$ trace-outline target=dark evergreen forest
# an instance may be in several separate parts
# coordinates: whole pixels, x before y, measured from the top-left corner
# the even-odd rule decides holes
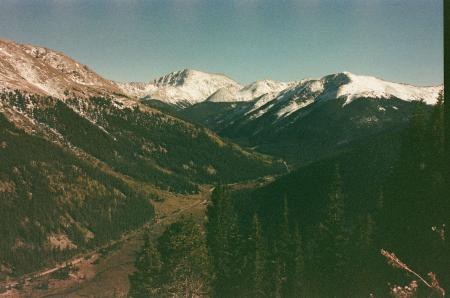
[[[441,297],[444,289],[450,289],[450,247],[446,230],[450,223],[450,183],[444,148],[444,122],[443,101],[442,97],[431,112],[423,103],[417,103],[407,129],[377,135],[336,156],[301,168],[260,189],[232,192],[227,187],[218,185],[212,196],[204,229],[205,237],[182,237],[186,240],[176,244],[192,251],[201,251],[200,267],[189,265],[190,269],[200,268],[197,275],[203,274],[204,295],[216,297],[370,297]],[[134,283],[129,297],[151,297],[153,293],[178,282],[166,279],[156,281],[151,278],[153,273],[137,268],[141,279],[149,282]],[[169,266],[153,255],[167,253],[168,249],[161,246],[147,254],[150,263],[159,261],[162,267]],[[192,293],[184,287],[181,297]],[[171,296],[166,292],[157,292],[163,296]],[[402,140],[397,146],[395,139]]]

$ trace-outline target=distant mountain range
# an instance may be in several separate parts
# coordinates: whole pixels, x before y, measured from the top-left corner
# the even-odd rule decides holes
[[[346,72],[331,75],[316,79],[305,79],[300,81],[284,82],[269,80],[260,80],[244,86],[232,79],[222,74],[213,74],[187,69],[173,72],[145,83],[140,82],[122,83],[111,81],[103,78],[88,67],[58,52],[42,47],[18,44],[7,40],[0,40],[0,88],[7,90],[22,90],[27,92],[53,96],[62,98],[75,96],[86,97],[105,94],[132,98],[156,100],[183,108],[206,101],[213,102],[246,102],[255,101],[252,111],[257,109],[272,101],[279,108],[278,116],[286,116],[317,100],[340,98],[346,98],[347,103],[356,98],[396,98],[408,101],[417,100],[422,100],[429,104],[436,102],[437,93],[444,87],[440,86],[428,87],[417,87],[409,85],[387,82],[373,77],[359,76]],[[282,107],[277,104],[284,101]],[[258,110],[258,114],[262,115],[262,110]]]
[[[319,79],[308,79],[293,83],[288,83],[285,89],[265,93],[251,100],[243,101],[218,100],[215,94],[203,102],[189,107],[178,112],[183,117],[211,128],[220,135],[231,139],[241,144],[263,152],[281,157],[297,164],[308,163],[336,153],[356,140],[389,129],[402,129],[407,122],[416,102],[423,102],[430,106],[435,103],[443,86],[427,87],[417,87],[409,85],[388,82],[372,77],[355,75],[348,72],[344,72],[326,76]],[[282,85],[276,83],[274,91]]]
[[[145,83],[120,83],[105,79],[87,67],[61,53],[42,47],[18,44],[10,41],[0,40],[0,90],[7,91],[18,90],[22,93],[56,97],[69,105],[81,116],[98,125],[98,113],[88,115],[87,101],[81,100],[93,97],[108,97],[115,108],[151,107],[187,121],[200,124],[237,143],[287,160],[295,164],[307,163],[337,152],[354,141],[387,129],[401,129],[408,120],[415,102],[423,102],[428,105],[434,105],[444,86],[421,87],[385,81],[374,77],[356,75],[349,72],[336,73],[319,78],[288,82],[265,80],[256,81],[245,86],[222,74],[211,74],[189,69],[174,72]]]

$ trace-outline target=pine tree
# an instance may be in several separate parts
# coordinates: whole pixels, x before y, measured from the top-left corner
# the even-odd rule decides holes
[[[281,224],[279,226],[278,233],[277,250],[279,254],[278,261],[279,259],[279,265],[281,285],[281,292],[283,296],[287,296],[290,291],[288,283],[288,278],[292,272],[292,249],[291,236],[289,224],[289,218],[288,201],[286,195],[284,199],[282,218]]]
[[[251,293],[252,297],[264,297],[267,295],[265,282],[266,280],[266,266],[265,264],[267,256],[266,247],[263,237],[262,232],[261,225],[257,215],[255,214],[253,218],[251,237],[251,246],[250,246],[253,251],[252,256],[252,269],[251,273],[252,281],[252,289]]]
[[[372,288],[384,283],[384,270],[385,264],[378,262],[379,258],[378,254],[379,246],[375,245],[375,233],[376,225],[372,215],[368,214],[359,218],[353,231],[350,249],[352,257],[349,272],[358,272],[358,274],[352,274],[350,282],[352,286],[352,293],[356,296],[363,296],[367,294],[368,289]]]
[[[160,277],[162,264],[160,258],[160,254],[150,239],[149,235],[145,233],[144,244],[135,261],[136,271],[129,277],[130,283],[130,287],[128,297],[133,298],[143,298],[160,296],[161,290],[161,282]]]
[[[293,270],[289,276],[289,290],[288,297],[302,297],[304,293],[305,289],[305,267],[303,245],[301,236],[300,231],[298,225],[296,225],[292,238],[292,249],[293,259],[292,266]]]
[[[437,104],[434,106],[429,123],[429,131],[427,143],[429,147],[427,158],[430,170],[430,195],[429,214],[430,218],[428,224],[433,225],[440,225],[445,224],[448,220],[448,216],[450,209],[448,198],[446,195],[446,185],[445,181],[446,171],[446,167],[444,151],[444,144],[445,140],[443,96],[442,92],[438,98]]]
[[[360,223],[359,226],[357,245],[361,251],[365,251],[371,247],[372,247],[374,239],[373,240],[375,229],[375,222],[373,218],[370,214],[367,214]]]
[[[442,166],[443,157],[444,153],[445,133],[444,125],[445,119],[444,111],[443,92],[441,92],[439,96],[436,104],[433,108],[429,123],[429,139],[428,141],[431,145],[431,149],[432,155],[428,156],[434,161],[433,166]]]
[[[271,286],[270,290],[271,292],[269,296],[277,298],[282,297],[283,293],[283,286],[285,282],[283,278],[282,272],[281,267],[282,269],[282,262],[280,259],[278,251],[276,245],[275,245],[273,249],[271,264],[271,274],[270,276]]]
[[[228,190],[222,186],[217,186],[214,191],[211,198],[211,202],[207,209],[207,221],[205,225],[206,229],[208,253],[210,258],[210,271],[212,275],[212,288],[213,296],[220,297],[231,297],[239,294],[239,287],[241,279],[242,255],[239,251],[240,241],[237,217],[234,211],[232,200]]]
[[[386,187],[385,206],[380,224],[384,225],[380,228],[385,234],[384,241],[398,254],[410,259],[414,259],[418,251],[428,250],[433,237],[431,230],[441,216],[446,217],[443,211],[449,205],[441,201],[442,179],[443,175],[439,170],[442,159],[443,146],[441,126],[443,122],[442,117],[442,108],[440,102],[435,106],[429,118],[426,107],[423,103],[416,103],[416,107],[402,141],[401,152],[398,162],[394,169],[393,174]],[[424,257],[416,263],[412,263],[416,268],[425,270],[427,261]]]
[[[192,220],[187,220],[183,219],[170,225],[158,240],[158,246],[164,266],[161,271],[161,276],[164,282],[164,291],[166,296],[185,297],[196,297],[208,294],[209,290],[208,261],[207,252],[204,239],[200,226]]]
[[[383,246],[389,248],[409,261],[409,265],[420,271],[424,271],[432,269],[440,276],[449,276],[449,258],[441,257],[449,254],[450,250],[443,238],[445,226],[449,224],[450,205],[449,201],[450,193],[450,184],[446,180],[446,170],[447,166],[445,152],[445,116],[443,110],[443,98],[441,94],[429,117],[424,104],[418,103],[404,137],[400,157],[386,188],[385,203],[379,224],[383,226],[379,229],[385,233],[383,240]],[[450,279],[448,283],[450,287]]]
[[[423,171],[427,166],[425,162],[426,148],[425,149],[426,129],[426,121],[425,108],[422,103],[416,103],[415,108],[408,127],[404,135],[402,142],[399,159],[393,171],[392,177],[388,181],[386,188],[385,199],[385,207],[383,210],[383,219],[380,221],[383,225],[382,230],[386,232],[388,237],[387,242],[396,243],[393,248],[399,253],[407,253],[398,250],[402,243],[411,239],[411,235],[416,233],[413,226],[419,226],[418,222],[421,218],[418,212],[420,202],[426,194],[426,189],[424,186]]]
[[[343,295],[343,291],[347,287],[345,274],[349,258],[349,252],[348,248],[349,234],[345,223],[344,214],[344,195],[342,191],[341,179],[338,165],[336,168],[335,177],[328,196],[328,201],[324,220],[319,226],[319,238],[318,243],[320,251],[318,252],[319,256],[318,265],[320,279],[326,294],[338,297]]]
[[[427,142],[429,149],[427,159],[429,166],[428,178],[430,179],[429,188],[429,196],[426,198],[428,203],[426,211],[427,219],[425,223],[432,231],[431,239],[427,239],[427,243],[431,249],[428,255],[429,259],[427,263],[441,276],[446,276],[450,274],[450,259],[441,256],[449,255],[450,251],[450,242],[446,238],[446,227],[450,226],[450,180],[448,180],[450,173],[450,166],[445,151],[445,121],[443,92],[441,92],[430,116],[429,125],[429,132]],[[446,287],[450,287],[450,279],[443,279]]]

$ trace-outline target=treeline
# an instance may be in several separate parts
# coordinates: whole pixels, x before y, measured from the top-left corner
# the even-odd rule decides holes
[[[395,161],[380,163],[389,171],[382,180],[374,179],[374,185],[367,184],[365,179],[349,182],[349,177],[356,179],[359,173],[348,173],[349,166],[337,163],[327,167],[328,172],[324,174],[313,167],[305,170],[322,185],[320,191],[310,189],[301,181],[286,185],[271,186],[251,193],[231,193],[224,187],[216,187],[207,210],[207,220],[205,224],[205,239],[200,242],[202,247],[206,245],[208,269],[197,274],[204,273],[204,284],[209,286],[209,290],[200,296],[227,297],[370,297],[389,297],[395,285],[405,286],[416,279],[418,287],[413,294],[419,297],[433,297],[440,294],[433,292],[413,276],[391,267],[379,252],[384,249],[394,253],[411,268],[426,277],[428,272],[435,272],[440,287],[450,290],[450,245],[446,229],[450,223],[450,182],[444,147],[444,122],[442,97],[430,114],[424,104],[417,103],[410,125],[402,134],[401,148]],[[376,174],[379,155],[374,154],[364,166],[371,172],[364,174],[370,176]],[[356,194],[363,194],[366,187],[373,192],[369,198],[359,197],[360,203]],[[130,293],[130,297],[154,297],[153,293],[143,291],[140,296]],[[317,210],[311,210],[311,206],[305,202],[313,202]],[[135,281],[132,288],[141,284]],[[167,281],[162,278],[160,286]],[[354,163],[362,161],[355,158]]]

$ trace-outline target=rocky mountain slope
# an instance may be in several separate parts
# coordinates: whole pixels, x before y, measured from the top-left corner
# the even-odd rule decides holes
[[[61,98],[74,97],[84,97],[97,96],[107,94],[118,94],[122,91],[112,82],[103,78],[91,70],[86,66],[79,63],[61,53],[42,47],[30,45],[23,45],[4,40],[0,40],[0,90],[10,91],[15,90],[21,90],[25,92],[36,94],[53,96]]]
[[[203,101],[220,88],[243,88],[237,82],[221,74],[214,74],[193,70],[186,69],[170,73],[147,83],[121,83],[104,79],[86,66],[79,63],[61,53],[42,47],[31,45],[24,45],[5,40],[0,40],[0,90],[16,90],[37,94],[54,96],[59,98],[100,96],[105,94],[119,98],[149,99],[158,100],[164,103],[180,107],[185,107]]]

